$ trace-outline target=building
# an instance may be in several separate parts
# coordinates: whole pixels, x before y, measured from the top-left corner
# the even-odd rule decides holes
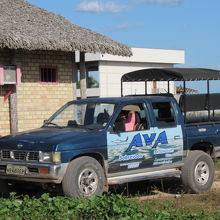
[[[84,71],[85,64],[84,57],[85,53],[105,53],[122,56],[131,56],[132,52],[128,46],[114,41],[102,35],[85,28],[80,27],[70,22],[61,16],[37,7],[23,0],[0,0],[0,103],[0,136],[25,130],[40,127],[44,121],[61,106],[68,101],[76,99],[76,80],[77,68],[75,60],[75,52],[79,50],[80,58],[81,86],[85,86]],[[16,79],[18,83],[8,81],[9,74],[5,73],[11,68],[12,73],[20,68],[22,74],[21,79]]]
[[[16,87],[18,123],[18,130],[20,131],[40,127],[45,119],[46,119],[54,112],[65,103],[76,98],[74,87],[75,79],[73,67],[74,54],[70,52],[48,51],[39,50],[39,51],[16,50],[16,63],[21,69],[22,73],[21,84]],[[87,76],[94,76],[98,83],[98,88],[87,88],[87,97],[101,97],[120,96],[121,92],[121,87],[120,80],[122,75],[128,72],[141,69],[156,67],[160,68],[165,67],[169,68],[176,64],[180,64],[184,63],[184,51],[180,50],[148,49],[146,48],[132,48],[133,57],[124,57],[98,53],[94,54],[90,53],[85,53],[86,62]],[[5,135],[10,133],[10,107],[9,96],[12,85],[5,85],[0,87],[0,135]],[[125,89],[128,94],[144,94],[144,83],[128,83]],[[12,50],[8,49],[0,49],[0,65],[6,65],[11,64]],[[157,89],[164,93],[167,87],[167,82],[158,82]],[[150,82],[148,86],[148,93],[152,93],[154,83]],[[79,61],[79,54],[77,52],[76,61]],[[77,89],[77,96],[80,97],[80,91]],[[175,88],[171,86],[171,93]]]
[[[84,96],[86,85],[85,75],[87,69],[87,77],[95,72],[98,80],[98,88],[88,88],[87,96],[120,96],[120,79],[122,74],[138,69],[152,67],[171,67],[175,64],[184,63],[184,51],[135,48],[131,50],[128,46],[114,41],[104,36],[87,29],[78,26],[68,21],[63,17],[32,5],[24,0],[0,0],[0,21],[1,27],[0,31],[0,136],[35,128],[40,127],[45,120],[61,106],[68,101],[76,99],[77,60],[80,73],[81,97]],[[7,77],[5,73],[7,68],[11,68],[16,70],[20,68],[22,76],[17,82],[12,83],[6,80]],[[141,93],[140,87],[137,83],[136,87],[128,85],[126,89],[127,93]],[[165,85],[160,84],[158,88],[164,88]],[[77,52],[80,56],[75,56]],[[84,57],[86,58],[86,65]]]
[[[89,97],[116,97],[121,95],[121,76],[126,73],[137,70],[149,68],[172,68],[176,64],[184,64],[185,60],[185,52],[182,50],[153,49],[143,48],[131,48],[133,55],[130,57],[115,56],[106,54],[94,54],[88,53],[85,58],[86,60],[87,77],[93,76],[98,82],[98,88],[89,88],[93,86],[88,84],[87,95]],[[128,83],[125,86],[124,94],[144,94],[145,90],[145,86],[144,83]],[[167,91],[167,82],[157,82],[157,86],[154,82],[148,82],[148,93],[153,93],[158,92],[163,93]],[[174,93],[175,92],[174,83],[171,82],[170,85],[171,92]],[[77,97],[80,97],[79,89],[77,92]],[[94,87],[97,87],[97,83],[96,83]],[[77,61],[80,59],[76,57]]]

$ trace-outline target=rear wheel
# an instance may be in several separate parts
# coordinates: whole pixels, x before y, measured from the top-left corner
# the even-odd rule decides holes
[[[86,156],[82,156],[73,160],[69,165],[67,169],[66,173],[62,182],[62,186],[64,194],[68,196],[77,198],[82,197],[89,197],[93,195],[95,195],[102,194],[104,190],[106,184],[106,180],[103,169],[99,162],[93,158],[91,157]]]
[[[183,167],[182,168],[182,176],[181,174],[182,181],[184,185],[189,192],[196,193],[201,193],[207,191],[211,188],[212,185],[214,180],[215,168],[214,163],[212,159],[208,154],[203,152],[204,151],[195,151],[191,153],[190,153],[186,159]]]

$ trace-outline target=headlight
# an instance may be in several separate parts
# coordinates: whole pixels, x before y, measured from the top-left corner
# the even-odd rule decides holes
[[[60,162],[61,160],[61,156],[60,152],[56,152],[52,153],[52,161],[56,163]]]
[[[39,161],[45,163],[49,163],[54,162],[56,163],[61,161],[60,152],[40,152],[39,157]]]

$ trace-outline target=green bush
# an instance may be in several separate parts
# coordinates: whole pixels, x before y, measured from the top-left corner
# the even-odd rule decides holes
[[[133,200],[120,195],[106,195],[93,197],[89,199],[75,199],[67,197],[51,197],[47,194],[43,194],[40,198],[31,198],[28,196],[17,197],[13,192],[8,199],[0,198],[0,219],[13,220],[35,220],[60,219],[65,220],[69,219],[73,220],[80,219],[90,219],[111,220],[119,219],[123,220],[132,219],[150,219],[154,220],[167,219],[215,219],[210,216],[206,216],[203,211],[196,213],[189,213],[181,209],[176,209],[174,203],[166,202],[163,207],[157,207],[156,201],[151,201],[147,202],[143,205],[138,204]],[[215,216],[219,216],[218,212]]]
[[[140,219],[143,217],[143,213],[135,202],[124,197],[120,195],[99,196],[93,197],[89,199],[75,199],[67,197],[51,197],[47,194],[43,194],[40,198],[31,198],[27,196],[20,198],[15,195],[16,194],[11,194],[9,199],[0,198],[0,219],[45,219],[110,219],[132,219],[129,217],[133,216],[134,219]]]
[[[219,158],[217,159],[216,160],[216,169],[220,169],[220,158]]]

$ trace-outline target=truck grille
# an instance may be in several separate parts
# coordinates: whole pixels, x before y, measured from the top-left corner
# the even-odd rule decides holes
[[[2,150],[1,159],[6,160],[23,161],[39,161],[39,152],[34,152],[18,151]]]
[[[6,158],[4,159],[10,159],[10,151],[2,151],[2,159]]]
[[[15,160],[20,160],[24,161],[26,157],[27,153],[26,152],[18,151],[12,151],[14,152],[10,154],[15,154],[13,155]]]

